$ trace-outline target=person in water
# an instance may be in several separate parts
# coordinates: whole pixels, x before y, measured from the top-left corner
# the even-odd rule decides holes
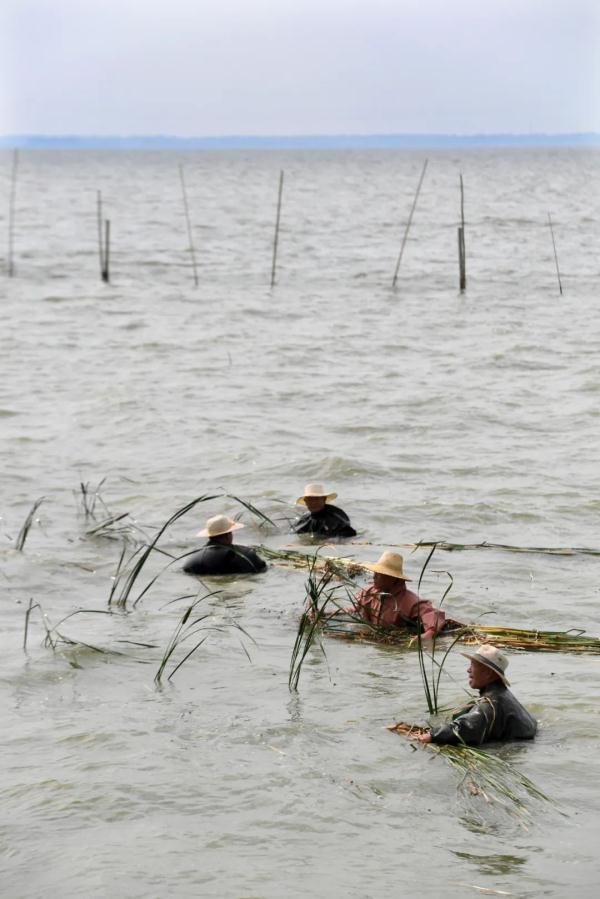
[[[470,687],[479,691],[480,696],[455,715],[450,723],[432,728],[427,732],[413,737],[423,743],[480,745],[484,742],[533,739],[537,729],[537,722],[508,689],[510,685],[505,676],[508,660],[507,656],[497,648],[489,644],[482,644],[474,654],[462,653],[470,662],[468,673]]]
[[[327,537],[356,537],[356,532],[352,527],[347,514],[341,509],[331,504],[330,500],[337,498],[337,493],[326,491],[321,484],[309,484],[305,486],[304,494],[296,500],[297,504],[305,506],[308,510],[293,526],[293,531],[297,534],[312,534]]]
[[[421,599],[417,594],[407,588],[406,583],[411,580],[405,576],[403,570],[403,557],[398,553],[385,551],[375,563],[359,563],[361,567],[373,571],[373,582],[371,586],[359,592],[354,600],[355,605],[353,610],[345,610],[357,613],[368,622],[379,626],[388,627],[400,626],[404,627],[421,628],[422,639],[429,639],[444,628],[446,621],[444,612],[434,608],[428,600]]]
[[[200,550],[194,553],[188,558],[183,567],[184,572],[195,575],[220,575],[257,573],[265,570],[267,566],[265,562],[252,548],[240,545],[233,545],[233,532],[245,526],[223,515],[217,515],[207,520],[205,528],[196,535],[208,537],[208,543]]]

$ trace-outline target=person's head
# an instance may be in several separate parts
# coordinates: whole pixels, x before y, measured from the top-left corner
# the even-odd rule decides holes
[[[404,588],[405,588],[405,581],[393,576],[379,572],[373,572],[373,585],[378,592],[385,593],[396,593]]]
[[[323,509],[328,501],[335,499],[338,493],[332,492],[327,492],[321,484],[306,484],[303,495],[296,500],[296,503],[305,506],[311,514],[317,513]]]
[[[243,528],[244,525],[231,519],[224,515],[217,515],[207,520],[205,528],[198,532],[197,536],[208,537],[210,542],[226,545],[233,543],[233,531]]]
[[[508,665],[508,657],[497,648],[489,644],[480,645],[475,653],[461,653],[471,661],[467,671],[471,688],[480,690],[497,680],[509,687],[509,683],[504,673]]]
[[[373,585],[375,589],[381,592],[395,593],[404,588],[405,590],[405,581],[411,580],[403,574],[403,557],[398,553],[388,551],[383,553],[375,563],[361,563],[361,567],[365,568],[373,572]]]

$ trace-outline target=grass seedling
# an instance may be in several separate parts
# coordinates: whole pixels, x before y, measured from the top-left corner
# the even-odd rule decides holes
[[[40,497],[35,501],[26,518],[17,537],[15,548],[18,552],[22,551],[28,536],[31,527],[38,509],[45,500],[45,497]]]

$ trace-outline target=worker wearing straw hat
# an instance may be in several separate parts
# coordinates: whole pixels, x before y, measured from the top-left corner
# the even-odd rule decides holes
[[[428,639],[444,628],[446,621],[444,612],[434,608],[428,600],[421,599],[417,594],[407,588],[406,583],[411,580],[404,573],[402,555],[386,550],[375,563],[358,563],[361,567],[373,572],[373,585],[360,591],[355,598],[355,611],[371,624],[384,627],[407,626],[421,629],[422,639]]]
[[[468,669],[469,685],[479,691],[480,696],[455,715],[449,724],[433,727],[430,731],[418,735],[414,738],[425,743],[479,745],[484,742],[533,739],[537,729],[537,722],[519,702],[509,689],[510,684],[505,675],[509,660],[501,650],[489,644],[483,644],[473,653],[461,653],[471,661]]]
[[[257,573],[265,570],[267,566],[264,560],[250,547],[238,545],[233,545],[233,532],[242,529],[244,525],[231,519],[224,515],[217,515],[207,520],[205,528],[198,532],[197,536],[209,537],[208,543],[200,550],[192,554],[185,563],[183,569],[187,573],[197,575],[220,575]]]
[[[337,493],[327,491],[322,484],[306,484],[303,495],[297,498],[296,503],[306,507],[308,511],[293,525],[293,531],[298,534],[310,534],[327,537],[351,537],[356,536],[356,531],[352,528],[349,516],[341,509],[330,502],[337,497]]]

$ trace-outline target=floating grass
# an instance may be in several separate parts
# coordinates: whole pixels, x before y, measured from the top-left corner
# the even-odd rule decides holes
[[[19,532],[15,545],[15,549],[20,552],[22,551],[26,541],[37,511],[41,504],[45,501],[45,497],[39,497],[33,504]]]
[[[450,551],[492,550],[516,553],[543,554],[563,556],[586,555],[600,556],[600,549],[581,547],[543,547],[521,546],[488,542],[484,541],[477,543],[464,544],[441,541],[433,541],[421,540],[415,543],[389,544],[376,544],[369,541],[352,541],[351,545],[357,545],[390,546],[413,550],[435,546],[438,550]]]
[[[449,620],[447,629],[437,636],[437,642],[449,640],[468,645],[477,645],[488,643],[517,650],[551,652],[600,653],[600,638],[576,629],[564,631],[546,631],[474,624],[463,624]],[[409,648],[415,643],[415,634],[407,628],[397,627],[390,629],[374,629],[362,620],[337,619],[323,621],[327,636],[353,641]]]
[[[275,549],[260,544],[256,549],[260,554],[274,563],[283,567],[290,567],[298,569],[313,569],[318,572],[331,568],[351,578],[363,573],[362,567],[355,562],[352,557],[346,557],[321,554],[317,556],[309,553],[296,550],[284,549]]]
[[[463,745],[429,744],[417,744],[427,751],[435,753],[443,758],[463,776],[458,789],[465,788],[470,796],[481,796],[486,802],[498,804],[509,812],[515,813],[523,819],[529,819],[531,814],[527,804],[528,799],[556,805],[554,801],[515,767],[496,754],[477,747]],[[430,729],[403,722],[398,722],[387,727],[391,732],[410,737],[425,733]]]

